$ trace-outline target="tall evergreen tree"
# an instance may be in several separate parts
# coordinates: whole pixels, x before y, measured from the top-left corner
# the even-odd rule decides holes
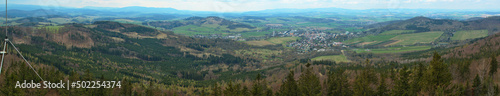
[[[412,76],[411,75],[409,94],[413,96],[415,96],[421,91],[422,85],[422,79],[426,70],[424,65],[421,63],[419,63],[414,69]]]
[[[120,92],[121,96],[131,96],[132,94],[132,86],[130,82],[125,78],[124,78],[121,83],[122,83],[122,87]]]
[[[437,92],[434,90],[439,86],[446,88],[450,83],[452,79],[451,74],[449,71],[448,66],[445,64],[444,63],[440,55],[436,52],[434,52],[433,58],[430,62],[430,67],[427,71],[425,75],[426,83],[427,88],[429,92]],[[434,93],[430,93],[432,94]]]
[[[357,75],[355,81],[354,80],[353,91],[354,95],[359,96],[366,96],[375,94],[374,90],[371,88],[367,86],[369,86],[373,83],[375,83],[378,81],[373,69],[371,65],[370,66],[370,62],[367,58],[366,60],[366,65],[365,67],[359,75]]]
[[[387,95],[388,90],[385,82],[384,77],[381,76],[381,78],[379,86],[377,88],[377,94],[376,92],[377,96],[387,96],[388,94]]]
[[[320,82],[318,76],[313,73],[312,71],[312,67],[309,66],[312,64],[308,63],[306,65],[306,70],[304,70],[300,76],[300,79],[298,80],[298,84],[301,95],[308,96],[317,96],[321,95],[321,87]]]
[[[328,78],[326,82],[327,88],[327,94],[330,96],[348,96],[352,95],[352,91],[350,90],[349,85],[347,78],[348,77],[343,74],[344,72],[344,70],[340,70],[336,72],[333,72],[333,71],[329,73]]]
[[[264,83],[265,83],[262,79],[261,74],[259,73],[253,83],[251,93],[253,96],[262,96],[264,95],[264,91],[265,91],[267,87],[266,86]]]
[[[480,80],[479,75],[476,74],[475,78],[474,78],[472,87],[474,92],[472,93],[476,94],[479,94],[480,92],[481,78]]]
[[[212,86],[211,91],[212,91],[210,95],[211,96],[221,96],[222,94],[221,90],[217,83],[216,83]]]
[[[489,75],[492,76],[493,76],[494,73],[497,72],[498,65],[498,61],[496,59],[494,55],[493,55],[489,58],[491,58],[490,67]]]
[[[294,71],[289,71],[291,72],[287,75],[286,80],[280,87],[280,90],[278,92],[279,94],[277,95],[282,96],[299,96],[299,92],[297,84],[294,78]]]
[[[241,85],[239,84],[233,84],[232,80],[231,82],[230,80],[227,84],[227,85],[224,91],[224,95],[229,96],[243,95],[241,93]]]
[[[410,89],[409,80],[409,73],[411,72],[407,72],[408,70],[408,69],[405,65],[399,72],[399,76],[398,76],[399,78],[395,80],[395,85],[392,91],[392,95],[397,96],[405,96],[412,95],[410,94],[408,89]]]

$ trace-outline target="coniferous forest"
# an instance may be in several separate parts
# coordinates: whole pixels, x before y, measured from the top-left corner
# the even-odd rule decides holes
[[[118,0],[104,1],[56,1],[58,7],[22,1],[15,1],[0,12],[0,26],[0,37],[5,37],[0,44],[1,48],[2,62],[0,73],[0,96],[500,96],[500,75],[499,71],[500,53],[500,9],[490,4],[500,4],[496,1],[480,0],[472,2],[457,0],[411,0],[407,1],[347,0],[277,0],[222,0],[184,1]]]

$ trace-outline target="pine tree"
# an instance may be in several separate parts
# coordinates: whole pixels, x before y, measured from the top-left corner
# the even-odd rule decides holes
[[[498,65],[498,61],[496,59],[494,55],[493,55],[489,58],[491,58],[490,67],[489,75],[492,76],[493,76],[494,73],[497,72]]]
[[[387,96],[388,94],[387,95],[388,90],[385,82],[384,77],[381,77],[380,83],[378,87],[377,88],[377,94],[376,92],[377,96]]]
[[[97,96],[102,95],[106,95],[106,89],[103,89],[105,88],[101,86],[95,93],[94,95]],[[103,81],[104,81],[104,77],[105,76],[101,75],[100,80]]]
[[[249,91],[248,87],[244,86],[243,87],[241,91],[241,94],[246,95],[250,94],[249,93]]]
[[[219,88],[218,84],[215,83],[212,87],[211,89],[212,91],[210,95],[211,96],[221,96],[222,95],[220,87]]]
[[[259,73],[253,83],[251,93],[254,96],[263,96],[265,93],[264,92],[266,89],[267,88],[265,84],[264,85],[265,81],[263,81],[260,73]]]
[[[347,77],[343,74],[344,72],[344,70],[340,70],[336,72],[330,72],[328,76],[327,83],[326,81],[327,89],[327,94],[330,96],[348,96],[352,95],[352,91],[350,90],[348,80],[347,82]]]
[[[473,87],[473,89],[474,93],[473,91],[474,94],[479,94],[480,92],[479,88],[480,90],[481,80],[477,74],[476,75],[474,79],[472,87]]]
[[[433,58],[430,63],[430,67],[427,71],[425,75],[426,83],[428,91],[431,92],[436,92],[435,89],[439,86],[446,88],[450,83],[452,79],[452,78],[447,65],[443,63],[443,60],[442,60],[440,55],[436,52],[434,52]],[[432,94],[434,93],[430,93]]]
[[[405,96],[412,95],[407,91],[409,91],[408,89],[410,88],[409,81],[409,72],[407,72],[408,68],[405,66],[400,70],[399,75],[399,79],[397,79],[395,80],[395,84],[393,89],[392,91],[392,95],[397,96]]]
[[[151,82],[150,80],[149,85],[149,86],[146,90],[146,92],[147,96],[155,96],[156,91],[155,90],[155,86],[152,80]]]
[[[122,83],[121,92],[120,91],[121,96],[131,96],[132,94],[132,86],[131,82],[130,82],[125,78],[124,78],[121,83]]]
[[[232,80],[231,82],[230,80],[227,84],[226,89],[224,91],[224,95],[229,96],[231,96],[242,95],[241,90],[241,85],[239,84],[233,84]]]
[[[298,84],[301,95],[310,96],[317,96],[321,95],[321,87],[319,79],[312,71],[312,68],[309,66],[312,64],[308,63],[307,62],[306,67],[307,67],[305,71],[304,70],[300,76],[300,79],[298,80]]]
[[[299,95],[298,91],[299,92],[297,84],[294,78],[294,71],[289,71],[291,72],[287,75],[286,80],[287,81],[284,81],[283,85],[280,86],[280,90],[279,91],[278,90],[279,96],[299,96]]]
[[[367,86],[369,86],[373,83],[375,83],[378,81],[373,69],[370,65],[370,62],[367,58],[366,60],[366,66],[358,76],[356,76],[353,87],[354,95],[359,96],[366,96],[375,94],[374,90],[371,88]]]
[[[426,70],[422,63],[419,63],[414,69],[413,73],[411,77],[411,80],[409,92],[410,95],[415,96],[421,91],[422,85],[422,81],[424,74],[424,73]]]

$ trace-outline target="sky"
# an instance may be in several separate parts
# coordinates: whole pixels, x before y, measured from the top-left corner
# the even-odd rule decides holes
[[[500,10],[500,0],[13,0],[8,3],[17,4],[38,5],[58,7],[72,7],[79,8],[92,6],[93,7],[117,7],[138,6],[149,7],[170,8],[174,8],[180,10],[206,11],[227,12],[237,12],[256,11],[270,9],[275,9],[292,8],[296,9],[317,8],[333,8],[331,7],[350,9],[396,9],[400,8],[411,9],[478,9],[483,10],[487,9],[492,10]]]

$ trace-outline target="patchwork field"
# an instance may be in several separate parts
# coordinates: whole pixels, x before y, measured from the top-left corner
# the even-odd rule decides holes
[[[411,34],[407,34],[399,35],[391,39],[394,40],[398,40],[395,42],[387,45],[410,45],[418,43],[429,43],[435,40],[441,36],[444,32],[438,31],[430,31],[432,32],[415,33]]]
[[[397,35],[371,35],[367,36],[359,38],[352,39],[345,41],[346,43],[351,44],[358,44],[365,45],[374,44],[382,42],[387,41],[396,36]]]
[[[177,34],[181,34],[189,36],[191,36],[199,34],[203,35],[208,34],[222,34],[227,32],[217,31],[216,32],[215,28],[207,27],[202,27],[195,25],[186,25],[188,26],[184,26],[173,28],[174,30],[173,32]]]
[[[240,33],[242,37],[246,38],[251,37],[257,37],[266,36],[266,34],[272,34],[272,32],[268,32],[264,31],[265,32],[250,32]]]
[[[60,24],[71,23],[71,20],[73,19],[63,18],[51,18],[47,19],[49,20],[56,23]]]
[[[416,30],[391,30],[389,31],[382,32],[381,34],[378,35],[395,35],[407,33],[411,33],[415,31]]]
[[[65,26],[43,26],[41,27],[36,27],[34,28],[41,30],[39,29],[44,29],[52,33],[56,33],[59,32],[59,29]]]
[[[274,37],[267,40],[268,41],[275,44],[284,44],[288,42],[293,41],[300,39],[300,37]]]
[[[119,22],[122,23],[127,23],[131,24],[142,25],[142,22],[140,21],[136,21],[128,19],[114,19],[113,21]]]
[[[357,52],[358,53],[398,53],[407,52],[418,51],[427,50],[431,48],[430,46],[410,46],[408,47],[391,47],[387,48],[373,49],[355,49],[353,50]]]
[[[451,40],[460,40],[473,39],[477,38],[486,37],[488,34],[488,30],[464,30],[466,31],[461,31],[455,32],[453,38],[452,36]]]
[[[317,61],[324,60],[328,60],[338,62],[350,62],[352,61],[348,60],[346,56],[342,55],[331,55],[327,56],[322,56],[316,57],[310,60]]]
[[[249,45],[264,46],[269,45],[273,45],[275,44],[265,40],[260,40],[258,41],[246,41],[245,43],[249,44]]]
[[[300,39],[300,37],[274,37],[266,40],[252,41],[246,41],[245,43],[249,44],[250,45],[262,46],[269,45],[282,44],[286,44],[287,42],[294,41]]]

